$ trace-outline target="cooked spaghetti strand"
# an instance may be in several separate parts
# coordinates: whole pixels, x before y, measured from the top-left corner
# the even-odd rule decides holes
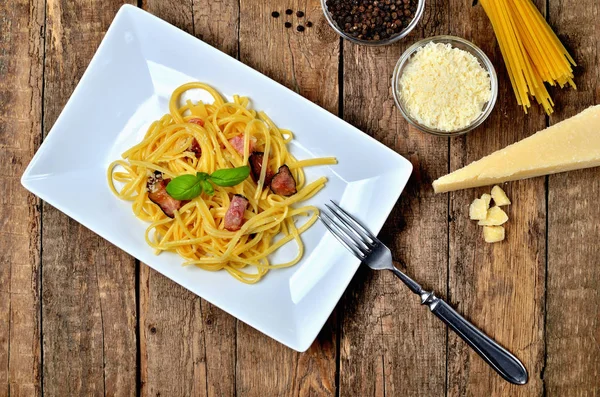
[[[158,254],[165,251],[177,253],[185,260],[184,265],[194,265],[209,271],[224,270],[243,283],[256,283],[272,269],[293,266],[301,259],[304,251],[301,235],[317,220],[318,210],[315,206],[301,206],[302,202],[311,198],[326,185],[326,178],[322,177],[306,185],[303,167],[336,164],[337,160],[331,157],[298,161],[286,148],[294,136],[290,131],[279,129],[265,113],[251,110],[249,98],[234,96],[232,102],[226,101],[215,89],[204,83],[194,82],[177,87],[169,100],[169,113],[152,123],[142,140],[122,154],[122,158],[110,164],[107,173],[109,187],[117,197],[131,202],[135,216],[149,223],[145,233],[146,242]],[[202,172],[209,174],[219,169],[248,165],[252,149],[264,153],[260,176],[256,182],[250,178],[235,186],[229,187],[214,186],[214,195],[203,194],[187,202],[182,202],[171,218],[156,204],[150,200],[147,185],[149,177],[158,173],[165,178],[175,178],[181,175]],[[297,193],[287,197],[276,194],[268,187],[267,171],[276,172],[285,163],[296,183]],[[234,195],[242,195],[250,202],[243,215],[244,223],[237,231],[225,230],[225,217]],[[292,240],[298,248],[297,255],[283,263],[271,263],[268,256]],[[185,101],[183,107],[181,97],[190,89],[201,89],[213,96],[213,103]],[[243,142],[243,150],[236,146]]]

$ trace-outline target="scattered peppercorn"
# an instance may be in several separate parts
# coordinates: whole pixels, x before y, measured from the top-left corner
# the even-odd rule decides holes
[[[273,11],[272,14],[271,14],[273,18],[278,18],[280,16],[279,12],[275,11]]]
[[[304,26],[300,25],[298,26],[297,27],[297,31],[299,32],[303,32],[305,30]]]
[[[290,15],[294,12],[290,9],[288,9],[284,12],[288,15]]]
[[[285,22],[284,26],[287,28],[291,28],[292,26],[293,25],[289,22]]]
[[[311,27],[313,26],[313,23],[310,21],[309,20],[306,24],[306,26],[310,28]]]
[[[343,0],[326,0],[327,9],[340,30],[353,37],[362,40],[375,41],[388,39],[401,33],[410,23],[414,19],[417,8],[418,0],[355,0],[351,1]]]
[[[296,12],[296,16],[299,18],[301,18],[305,15],[304,12],[299,10],[299,11]]]

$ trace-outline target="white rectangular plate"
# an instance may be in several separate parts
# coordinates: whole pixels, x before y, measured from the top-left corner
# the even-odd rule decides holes
[[[122,249],[196,294],[280,342],[298,351],[305,351],[314,340],[360,264],[318,222],[303,235],[306,251],[300,263],[291,268],[273,271],[256,285],[244,285],[224,272],[210,272],[194,267],[181,267],[182,259],[170,252],[156,257],[144,241],[145,224],[132,214],[131,203],[118,200],[109,190],[106,180],[107,166],[129,147],[140,141],[150,123],[168,111],[167,101],[172,91],[181,84],[192,81],[207,82],[229,98],[236,94],[250,97],[254,108],[264,110],[278,126],[292,130],[296,135],[290,151],[300,159],[324,156],[336,156],[340,164],[329,167],[313,167],[306,170],[308,182],[324,174],[329,180],[326,187],[308,202],[319,207],[332,199],[360,218],[375,232],[379,231],[397,200],[412,171],[410,162],[347,123],[270,79],[188,34],[133,6],[122,6],[90,64],[63,111],[22,177],[22,184],[39,197]],[[274,260],[292,255],[296,247],[291,243],[275,255]]]

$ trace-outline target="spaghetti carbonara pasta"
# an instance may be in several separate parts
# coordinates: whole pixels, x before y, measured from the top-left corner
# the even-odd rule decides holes
[[[336,164],[335,157],[297,161],[285,146],[293,139],[293,132],[279,128],[263,113],[250,109],[249,98],[236,96],[229,103],[215,90],[206,84],[194,82],[182,85],[173,92],[169,104],[169,113],[152,123],[142,141],[122,154],[122,159],[113,162],[108,168],[108,183],[115,195],[121,199],[131,201],[134,214],[139,218],[150,223],[146,231],[146,241],[158,254],[164,251],[176,252],[185,259],[184,265],[195,265],[209,271],[225,270],[244,283],[257,283],[270,269],[293,266],[301,259],[304,249],[300,235],[316,222],[318,210],[315,206],[293,206],[311,197],[325,186],[326,177],[307,183],[302,167],[317,165]],[[178,200],[170,196],[165,188],[175,178],[184,175],[209,175],[219,170],[230,169],[249,165],[253,174],[235,186],[212,186],[209,192],[208,186],[199,196],[189,200]],[[285,263],[270,263],[269,255],[293,239],[299,248],[296,257]],[[191,89],[202,89],[210,93],[214,100],[212,104],[187,100],[182,105],[180,100],[183,93]]]

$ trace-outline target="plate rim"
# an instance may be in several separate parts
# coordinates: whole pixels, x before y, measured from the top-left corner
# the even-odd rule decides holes
[[[378,152],[382,150],[396,157],[399,166],[397,173],[400,183],[397,195],[393,195],[394,203],[390,208],[383,211],[385,215],[384,222],[389,216],[405,188],[413,171],[413,164],[407,159],[381,142],[360,130],[341,118],[302,96],[289,88],[254,69],[235,58],[213,47],[196,37],[186,32],[150,13],[132,5],[126,4],[119,9],[80,79],[53,125],[44,138],[21,176],[20,181],[23,187],[38,197],[80,224],[134,258],[139,256],[130,252],[118,239],[97,230],[89,222],[81,220],[75,213],[72,208],[58,205],[54,197],[45,193],[39,189],[35,182],[40,176],[31,175],[34,164],[48,151],[49,143],[53,141],[55,126],[62,124],[61,120],[69,115],[69,108],[81,87],[85,86],[90,76],[90,72],[100,60],[102,49],[109,44],[116,26],[121,23],[133,25],[134,21],[129,21],[122,16],[129,14],[134,18],[150,18],[159,23],[163,27],[179,35],[184,34],[195,39],[197,43],[227,57],[228,62],[233,62],[236,67],[241,67],[252,73],[254,77],[265,80],[283,90],[287,97],[291,94],[316,111],[322,112],[342,126],[345,132],[350,132],[361,139],[366,139],[375,144]],[[354,271],[350,272],[349,282],[344,284],[340,298],[330,299],[327,306],[327,314],[322,321],[317,322],[318,327],[306,327],[298,331],[295,338],[284,339],[265,330],[263,326],[242,313],[235,313],[214,302],[212,298],[208,298],[182,285],[161,271],[160,267],[152,265],[152,261],[144,261],[144,263],[170,280],[192,292],[197,296],[218,307],[232,316],[254,328],[269,337],[299,352],[304,352],[311,346],[345,292],[359,267],[356,258]]]

